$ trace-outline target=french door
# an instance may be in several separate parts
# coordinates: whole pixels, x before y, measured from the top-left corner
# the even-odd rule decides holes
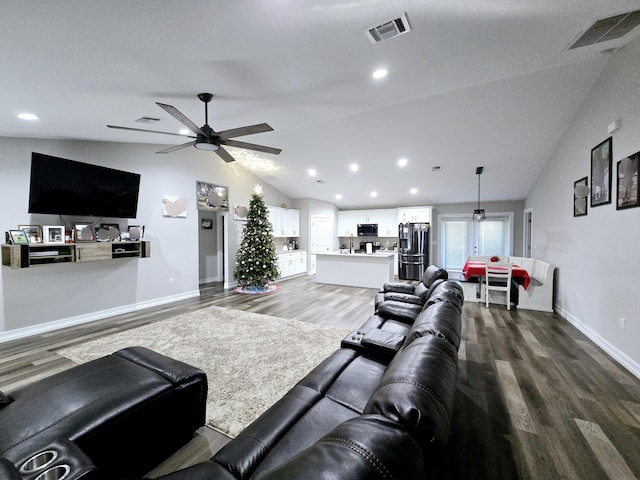
[[[451,271],[461,271],[469,255],[502,255],[507,256],[511,254],[513,239],[513,213],[487,213],[487,219],[481,222],[471,221],[471,214],[440,215],[439,219],[440,227],[440,261],[445,269]]]

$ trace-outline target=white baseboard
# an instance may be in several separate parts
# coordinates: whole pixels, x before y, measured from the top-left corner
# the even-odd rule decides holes
[[[635,376],[640,379],[640,364],[627,355],[591,329],[590,327],[568,312],[554,305],[555,311],[566,320],[570,323],[613,358]]]
[[[86,323],[136,311],[192,298],[199,296],[200,292],[197,290],[180,294],[113,308],[58,320],[22,328],[0,332],[0,343],[49,332],[68,327]]]

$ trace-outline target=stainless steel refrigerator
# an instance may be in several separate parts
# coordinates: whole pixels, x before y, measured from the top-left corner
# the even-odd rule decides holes
[[[429,264],[429,237],[430,223],[400,223],[399,228],[398,261],[398,276],[400,279],[415,280],[420,280],[425,270]]]

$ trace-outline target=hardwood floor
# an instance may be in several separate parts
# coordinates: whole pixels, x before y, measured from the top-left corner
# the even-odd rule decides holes
[[[479,303],[466,303],[463,312],[463,339],[459,353],[459,372],[455,410],[447,456],[442,459],[440,477],[444,479],[640,479],[640,382],[572,326],[557,315],[495,306],[488,309]],[[162,320],[186,311],[214,305],[300,320],[323,325],[357,328],[372,314],[374,290],[316,284],[313,275],[278,281],[279,290],[269,295],[239,295],[215,285],[204,287],[200,297],[49,333],[0,344],[0,389],[6,392],[72,366],[71,362],[56,354],[56,350],[101,336]],[[209,458],[229,440],[225,436],[203,427],[190,443],[149,474],[153,477]]]

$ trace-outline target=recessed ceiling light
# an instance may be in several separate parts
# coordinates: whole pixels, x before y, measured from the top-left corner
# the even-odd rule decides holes
[[[411,194],[416,194],[418,190],[416,189],[418,188],[411,188],[410,191]]]
[[[358,171],[359,167],[357,164],[352,164],[350,165],[350,169],[353,173],[354,172]]]
[[[38,120],[39,118],[37,115],[29,113],[22,113],[18,115],[18,119],[19,118],[23,120]]]
[[[342,197],[342,195],[340,194],[336,194],[335,197],[336,199],[340,200]]]
[[[402,158],[398,160],[398,165],[402,167],[406,166],[408,162],[409,161],[405,158]]]
[[[370,194],[371,197],[377,197],[378,193],[376,191],[372,191]]]
[[[187,135],[191,134],[191,131],[187,129],[182,129],[178,132],[182,135]]]
[[[308,172],[309,175],[312,176],[316,176],[317,173],[315,169],[309,169]]]
[[[378,69],[373,72],[372,77],[375,79],[381,79],[387,76],[388,72],[388,70],[381,68],[382,69]]]

